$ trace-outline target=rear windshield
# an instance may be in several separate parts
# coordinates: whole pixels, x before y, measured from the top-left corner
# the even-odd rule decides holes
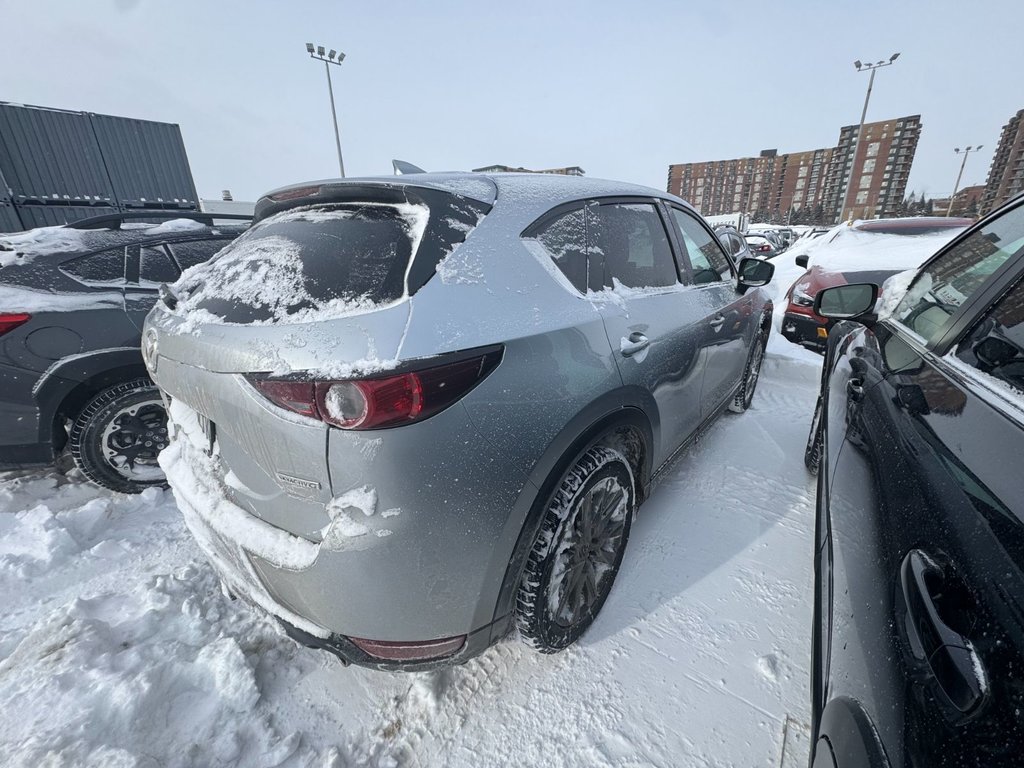
[[[463,205],[442,205],[444,215],[438,223],[429,205],[421,203],[347,203],[286,210],[255,225],[207,264],[185,273],[177,287],[181,311],[199,310],[231,324],[276,321],[307,322],[393,303],[414,292],[425,280],[412,284],[409,278],[413,261],[422,247],[423,257],[433,259],[430,274],[438,261],[470,232],[482,214]]]

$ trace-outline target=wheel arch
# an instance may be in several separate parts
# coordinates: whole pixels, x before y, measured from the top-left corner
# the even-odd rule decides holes
[[[102,350],[65,359],[54,364],[43,376],[33,391],[41,415],[40,422],[41,439],[52,442],[55,452],[62,450],[68,438],[64,425],[65,419],[73,419],[97,393],[111,386],[135,379],[149,378],[139,347]]]
[[[587,411],[577,416],[549,445],[548,450],[536,464],[529,487],[537,489],[520,530],[503,578],[495,608],[494,617],[499,618],[510,614],[514,608],[519,583],[535,538],[544,517],[544,512],[557,489],[558,483],[562,476],[591,446],[601,443],[617,448],[627,457],[634,472],[638,505],[644,501],[649,490],[652,467],[653,430],[647,414],[639,408],[621,405],[615,409],[587,419]],[[581,428],[577,422],[584,419],[585,426]]]
[[[837,760],[837,768],[892,768],[872,720],[859,702],[848,696],[839,696],[829,701],[824,709],[817,733],[813,734],[811,761],[822,740],[827,742]]]

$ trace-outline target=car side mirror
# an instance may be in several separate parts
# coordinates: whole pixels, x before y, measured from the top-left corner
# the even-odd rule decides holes
[[[738,269],[738,288],[742,290],[749,288],[764,286],[770,282],[774,274],[775,265],[767,261],[750,257],[746,257],[740,261]]]
[[[808,264],[809,258],[807,254],[801,254],[795,257],[795,261],[796,265],[803,268],[807,268]]]
[[[840,320],[848,319],[861,321],[868,325],[873,323],[874,315],[869,316],[878,298],[879,286],[869,283],[851,284],[829,287],[818,292],[814,300],[813,311],[821,317]]]
[[[992,369],[1000,367],[1014,360],[1018,353],[1016,347],[1004,340],[994,336],[988,336],[973,346],[973,352],[980,362]]]

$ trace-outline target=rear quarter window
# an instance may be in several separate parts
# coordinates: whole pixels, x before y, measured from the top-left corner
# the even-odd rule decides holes
[[[125,280],[125,247],[119,247],[72,259],[63,263],[60,268],[65,273],[85,283],[106,285],[123,284]]]

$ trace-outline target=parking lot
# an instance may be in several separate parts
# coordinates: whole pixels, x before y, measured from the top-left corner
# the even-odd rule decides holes
[[[299,648],[268,621],[222,595],[213,572],[190,539],[169,491],[150,490],[138,497],[111,494],[55,472],[6,474],[0,480],[0,585],[9,602],[0,626],[0,694],[4,702],[0,760],[5,765],[37,766],[46,751],[95,764],[189,765],[202,753],[211,765],[270,765],[751,765],[799,765],[806,756],[813,482],[800,461],[819,376],[814,356],[775,338],[752,409],[724,417],[681,458],[639,513],[619,580],[597,622],[579,645],[555,656],[539,656],[511,637],[463,667],[411,676],[344,667],[326,653]]]

